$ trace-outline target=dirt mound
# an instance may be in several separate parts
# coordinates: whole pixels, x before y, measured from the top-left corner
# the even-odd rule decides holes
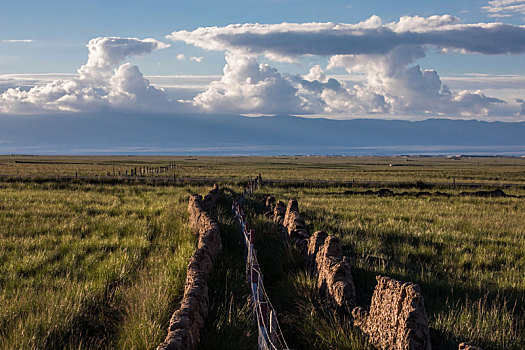
[[[324,244],[325,240],[328,236],[327,232],[321,231],[316,231],[309,239],[308,245],[307,256],[307,262],[310,268],[313,272],[317,273],[317,269],[316,258],[320,247]]]
[[[278,201],[275,206],[273,218],[273,221],[278,224],[281,225],[283,224],[286,212],[286,207],[283,201]]]
[[[447,193],[438,191],[432,192],[424,191],[410,192],[406,191],[397,193],[387,188],[383,188],[376,191],[371,190],[361,191],[352,191],[348,190],[343,192],[344,195],[364,195],[384,197],[412,196],[420,197],[427,196],[450,197],[451,195]]]
[[[275,207],[276,205],[276,201],[274,197],[272,196],[268,196],[265,201],[265,205],[264,212],[265,217],[272,217],[274,214]]]
[[[288,204],[284,219],[282,225],[282,229],[289,241],[293,243],[304,255],[309,268],[313,271],[316,277],[318,290],[323,298],[334,307],[354,306],[356,301],[354,285],[349,260],[343,256],[341,244],[339,239],[322,231],[315,232],[310,238],[306,223],[299,213],[298,204],[295,199],[291,199]]]
[[[418,285],[408,282],[402,282],[383,276],[377,276],[376,279],[378,283],[373,293],[370,311],[366,312],[363,308],[357,307],[353,309],[354,324],[369,336],[370,341],[379,348],[396,350],[407,349],[431,349],[428,322],[423,299]]]
[[[467,342],[463,342],[459,344],[459,346],[458,350],[483,350],[483,349],[472,344]]]
[[[515,197],[511,195],[507,195],[504,191],[500,189],[495,189],[497,190],[488,191],[484,191],[466,192],[462,192],[461,191],[460,196],[466,196],[485,197],[489,198],[496,197]]]
[[[350,263],[347,257],[343,256],[341,244],[339,238],[329,234],[325,239],[323,244],[319,246],[316,256],[314,268],[317,273],[317,284],[320,294],[330,303],[336,307],[350,307],[355,306],[356,302],[355,288],[352,276]],[[312,245],[320,239],[318,235],[311,240]]]
[[[204,197],[203,202],[203,203],[208,211],[212,210],[215,206],[219,198],[219,194],[220,192],[217,184],[215,184],[210,192]]]
[[[306,255],[308,245],[308,241],[309,237],[308,230],[306,224],[304,220],[300,215],[298,209],[298,204],[296,199],[290,199],[287,207],[284,219],[283,224],[285,230],[288,235],[290,241],[299,248],[302,253]]]
[[[199,195],[190,196],[188,208],[191,226],[199,237],[198,246],[191,258],[188,267],[184,295],[179,309],[174,312],[171,319],[168,334],[164,342],[159,345],[157,350],[180,349],[195,349],[199,340],[200,331],[208,314],[208,308],[209,304],[207,279],[213,267],[214,261],[220,252],[222,247],[218,224],[209,215],[208,210],[215,205],[219,196],[219,190],[216,185],[204,199]]]

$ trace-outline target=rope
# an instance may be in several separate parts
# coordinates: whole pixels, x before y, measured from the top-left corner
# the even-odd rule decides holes
[[[254,307],[258,331],[258,349],[263,350],[288,350],[289,348],[285,340],[277,318],[277,314],[266,292],[263,282],[263,275],[259,267],[256,251],[253,240],[255,231],[250,229],[244,213],[242,207],[246,197],[250,195],[259,187],[262,182],[260,174],[255,180],[250,180],[244,190],[242,195],[234,199],[232,206],[232,210],[234,217],[238,222],[241,228],[244,239],[246,257],[247,277],[250,287],[250,291]]]

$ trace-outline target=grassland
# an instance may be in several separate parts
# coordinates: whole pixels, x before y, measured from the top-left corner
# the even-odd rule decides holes
[[[442,197],[406,197],[350,196],[343,194],[343,189],[281,188],[263,188],[262,193],[271,193],[280,199],[298,198],[301,211],[310,227],[310,231],[324,230],[341,238],[345,252],[353,261],[353,272],[361,305],[369,305],[377,274],[391,276],[401,280],[418,283],[421,287],[430,321],[432,341],[435,348],[457,348],[457,342],[468,340],[489,349],[521,349],[525,347],[525,232],[523,224],[525,220],[525,200],[516,198]],[[305,276],[297,270],[291,270],[285,279],[290,283]],[[307,284],[313,283],[310,278],[306,278]]]
[[[176,167],[156,177],[216,178],[229,179],[216,213],[223,237],[224,250],[210,279],[210,314],[202,335],[201,349],[252,349],[257,340],[248,305],[240,234],[230,215],[231,200],[241,189],[235,184],[261,174],[266,178],[289,180],[317,180],[356,181],[356,185],[276,184],[264,187],[246,206],[258,234],[256,244],[267,288],[291,347],[314,349],[366,349],[366,340],[341,317],[324,308],[316,292],[314,282],[294,248],[284,245],[273,224],[261,215],[261,198],[268,193],[283,201],[295,196],[311,232],[322,229],[341,237],[346,255],[351,258],[359,305],[369,305],[377,273],[420,284],[430,321],[432,341],[435,349],[457,349],[457,341],[471,341],[488,349],[523,349],[525,345],[525,199],[459,196],[459,192],[471,189],[442,188],[450,197],[419,196],[386,197],[344,194],[345,190],[364,191],[374,184],[361,187],[358,181],[388,181],[407,182],[406,188],[391,187],[393,191],[415,192],[427,182],[481,182],[491,189],[497,188],[496,183],[512,183],[521,185],[503,189],[510,194],[525,196],[525,159],[513,158],[341,157],[65,157],[0,156],[0,182],[0,348],[154,348],[165,336],[169,318],[182,294],[186,265],[196,243],[187,224],[186,204],[189,193],[205,193],[209,187],[190,186],[185,182],[160,184],[120,181],[105,184],[79,180],[54,181],[55,176],[105,176],[142,166],[155,167],[175,163]]]
[[[300,157],[195,157],[146,156],[134,157],[115,156],[79,157],[66,156],[62,157],[50,156],[0,156],[0,175],[21,176],[103,176],[117,174],[123,175],[134,167],[157,167],[174,163],[177,167],[164,173],[151,176],[221,178],[245,181],[260,173],[267,179],[296,180],[379,181],[413,182],[417,181],[434,182],[487,182],[518,183],[525,186],[525,158],[490,158],[466,157],[458,159],[439,157]]]
[[[194,250],[195,241],[188,227],[186,210],[188,193],[204,191],[199,188],[184,188],[133,186],[117,186],[45,183],[41,184],[0,184],[0,349],[108,348],[153,348],[164,338],[169,318],[182,294],[188,258]]]

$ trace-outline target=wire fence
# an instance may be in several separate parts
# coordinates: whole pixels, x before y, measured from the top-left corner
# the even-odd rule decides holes
[[[249,228],[248,222],[242,208],[245,198],[252,194],[262,183],[262,179],[260,175],[254,180],[250,180],[246,186],[242,195],[233,200],[232,211],[235,218],[242,230],[245,246],[246,268],[247,279],[250,286],[251,298],[257,323],[258,333],[258,349],[262,350],[277,349],[289,349],[278,322],[277,314],[264,288],[263,277],[257,258],[257,253],[254,244],[255,230]]]

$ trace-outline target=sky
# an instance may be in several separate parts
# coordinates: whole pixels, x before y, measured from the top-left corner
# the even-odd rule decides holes
[[[377,118],[419,120],[427,118],[456,118],[495,121],[525,121],[525,0],[393,1],[389,0],[347,1],[280,0],[204,1],[37,0],[15,1],[0,0],[0,114],[70,113],[111,111],[262,115],[285,114],[342,119],[355,118]]]

